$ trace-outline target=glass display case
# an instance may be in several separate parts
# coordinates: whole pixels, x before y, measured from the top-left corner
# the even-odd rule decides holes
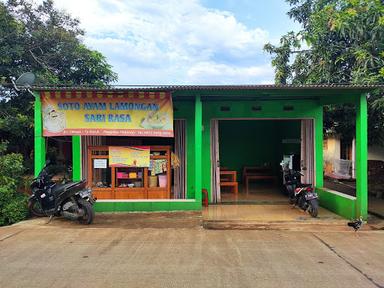
[[[89,147],[88,150],[89,167],[88,174],[89,175],[88,184],[93,190],[94,195],[99,199],[170,199],[171,189],[171,150],[170,146],[150,146],[150,163],[149,167],[110,167],[109,164],[108,146],[101,146],[97,147]]]
[[[88,168],[88,185],[93,191],[95,196],[99,199],[110,199],[113,197],[112,190],[112,172],[109,166],[108,151],[100,147],[100,149],[92,149],[88,150],[88,159],[89,163]]]

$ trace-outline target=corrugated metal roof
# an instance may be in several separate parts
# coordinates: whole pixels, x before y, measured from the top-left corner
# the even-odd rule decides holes
[[[380,88],[384,88],[384,83],[382,84],[317,84],[295,85],[277,85],[273,84],[249,85],[117,85],[100,88],[101,87],[83,86],[33,86],[32,90],[38,91],[67,90],[84,90],[91,91],[89,90],[106,91],[122,90],[141,91],[177,91],[200,90],[315,90],[320,89],[359,90],[371,90]]]

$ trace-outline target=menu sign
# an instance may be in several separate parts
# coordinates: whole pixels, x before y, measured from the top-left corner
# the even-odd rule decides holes
[[[173,137],[173,110],[172,101],[170,93],[164,92],[107,92],[85,91],[65,91],[53,92],[41,92],[43,127],[43,136],[81,135],[122,136]]]
[[[135,146],[129,147],[113,146],[109,146],[109,166],[114,167],[149,167],[150,163],[150,146]]]

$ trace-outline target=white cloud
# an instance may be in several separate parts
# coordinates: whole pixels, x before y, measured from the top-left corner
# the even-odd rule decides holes
[[[103,53],[119,75],[119,84],[159,84],[208,83],[213,84],[258,83],[272,80],[273,74],[266,55],[262,53],[262,46],[269,41],[268,32],[259,28],[250,28],[241,23],[229,12],[210,9],[202,6],[198,0],[184,1],[175,0],[153,1],[130,0],[125,1],[111,0],[67,0],[56,2],[56,6],[67,11],[73,16],[78,18],[86,32],[84,40],[87,45]]]
[[[242,67],[234,67],[230,65],[220,64],[209,62],[201,62],[203,63],[198,63],[190,68],[187,72],[188,77],[191,83],[204,84],[225,84],[229,83],[246,84],[260,82],[267,83],[271,82],[267,80],[273,77],[273,68],[269,65],[250,66]]]

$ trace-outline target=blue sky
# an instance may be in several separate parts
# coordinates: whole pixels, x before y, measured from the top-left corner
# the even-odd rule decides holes
[[[286,13],[290,7],[282,0],[257,1],[245,0],[184,0],[124,0],[67,0],[65,1],[56,1],[56,6],[67,11],[73,16],[78,18],[86,32],[84,39],[86,45],[103,53],[119,76],[118,84],[257,84],[272,83],[274,76],[273,69],[270,64],[270,56],[261,49],[266,42],[277,43],[281,35],[289,31],[300,29],[299,25],[290,20]]]
[[[237,20],[243,23],[248,27],[258,27],[268,31],[273,38],[278,38],[283,34],[290,31],[300,29],[300,25],[289,18],[286,14],[290,8],[288,4],[283,0],[228,0],[203,0],[201,2],[205,7],[227,11],[233,13]]]

